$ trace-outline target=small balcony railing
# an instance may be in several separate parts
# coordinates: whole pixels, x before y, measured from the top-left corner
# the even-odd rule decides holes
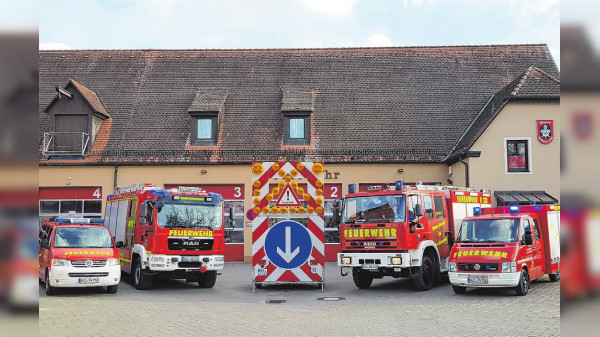
[[[79,155],[84,156],[90,140],[90,134],[83,132],[45,132],[43,137],[43,149],[42,151],[44,156],[67,155]]]

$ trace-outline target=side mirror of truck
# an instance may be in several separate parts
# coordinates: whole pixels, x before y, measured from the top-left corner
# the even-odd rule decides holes
[[[160,212],[164,206],[165,205],[164,200],[159,200],[156,204],[157,211]]]
[[[416,218],[419,219],[424,215],[423,205],[421,204],[417,204],[416,207],[415,211],[416,215]]]
[[[146,225],[147,223],[147,219],[145,217],[141,217],[139,220],[139,224],[142,225]]]
[[[532,245],[533,243],[533,236],[531,230],[526,230],[525,233],[524,240],[524,244],[527,245]]]
[[[117,241],[116,243],[116,247],[119,248],[124,248],[124,246],[125,246],[123,241]]]
[[[142,216],[145,216],[147,214],[148,208],[148,204],[144,203],[140,205],[140,213],[138,213]]]

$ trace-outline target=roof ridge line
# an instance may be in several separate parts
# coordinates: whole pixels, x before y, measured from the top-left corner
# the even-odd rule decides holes
[[[148,52],[159,51],[300,51],[323,50],[381,50],[405,49],[416,48],[446,48],[469,47],[477,47],[481,48],[492,47],[521,46],[546,46],[546,43],[522,44],[514,43],[512,44],[477,44],[469,45],[465,44],[459,45],[426,45],[404,46],[376,47],[320,47],[301,47],[279,48],[217,48],[213,49],[209,48],[165,49],[158,48],[154,49],[72,49],[39,50],[39,53],[64,53],[75,52],[98,51]]]
[[[516,96],[519,91],[527,79],[527,78],[532,70],[535,68],[533,67],[535,66],[531,65],[520,75],[516,78],[514,79],[520,78],[520,79],[515,87],[509,95]]]
[[[551,75],[545,71],[541,69],[536,66],[533,66],[533,69],[539,72],[552,80],[558,84],[560,84],[560,79],[558,79],[555,77]]]

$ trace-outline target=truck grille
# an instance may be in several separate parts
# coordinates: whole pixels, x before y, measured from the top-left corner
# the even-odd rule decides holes
[[[71,261],[71,265],[74,267],[87,267],[86,264],[86,260],[78,260],[76,261]],[[106,266],[106,260],[92,260],[92,266],[90,267],[102,267]]]
[[[87,273],[69,273],[68,275],[71,277],[105,277],[109,275],[109,273],[107,272],[91,272]]]
[[[460,271],[477,272],[483,272],[498,271],[498,263],[460,263],[458,265]],[[477,270],[475,266],[477,264],[479,265],[479,270]]]
[[[349,247],[354,248],[374,249],[387,248],[394,248],[397,246],[393,245],[392,247],[392,242],[386,241],[368,241],[364,242],[349,242]]]
[[[381,264],[381,260],[379,259],[359,259],[359,264],[377,264],[377,265]]]
[[[183,268],[199,268],[203,265],[202,264],[201,262],[179,262],[178,265],[178,267]]]
[[[213,248],[214,239],[178,238],[168,238],[168,250],[188,250],[201,251],[212,250]]]

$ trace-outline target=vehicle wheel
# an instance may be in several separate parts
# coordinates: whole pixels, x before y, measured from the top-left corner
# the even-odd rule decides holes
[[[465,294],[466,292],[466,287],[460,286],[458,286],[452,285],[452,288],[455,294]]]
[[[139,258],[135,260],[133,278],[133,282],[136,289],[141,290],[149,290],[152,286],[152,276],[145,274],[142,268],[142,264]]]
[[[257,289],[262,289],[262,283],[260,282],[255,282],[254,284]]]
[[[354,267],[352,273],[353,276],[353,280],[356,286],[360,289],[365,289],[370,287],[372,283],[373,279],[373,277],[366,272],[361,270],[360,267]]]
[[[113,294],[117,293],[118,289],[118,283],[117,285],[107,286],[107,293],[112,294]]]
[[[551,282],[558,282],[560,279],[560,271],[554,274],[549,274],[549,278]]]
[[[529,292],[530,284],[530,279],[528,274],[526,270],[524,268],[521,272],[519,283],[515,288],[515,291],[518,296],[525,296]]]
[[[432,260],[429,256],[423,256],[422,264],[418,270],[418,273],[414,280],[416,288],[421,291],[425,291],[431,289],[435,280],[436,270],[434,264]]]
[[[49,275],[49,271],[47,270],[46,269],[45,282],[45,293],[47,296],[51,296],[55,294],[56,292],[56,291],[55,287],[52,287],[50,283]]]
[[[205,273],[201,273],[198,279],[198,283],[201,288],[210,288],[214,287],[215,284],[217,279],[217,272],[215,271],[206,271]]]

